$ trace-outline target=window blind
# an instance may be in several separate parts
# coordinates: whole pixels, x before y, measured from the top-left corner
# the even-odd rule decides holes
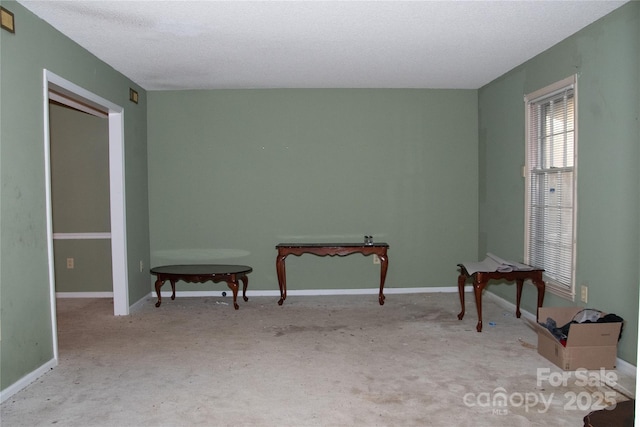
[[[575,106],[574,85],[570,84],[561,89],[552,91],[527,102],[528,119],[527,124],[527,208],[525,260],[528,264],[545,269],[545,278],[551,291],[563,295],[573,297],[575,293],[573,279],[574,274],[575,162]]]

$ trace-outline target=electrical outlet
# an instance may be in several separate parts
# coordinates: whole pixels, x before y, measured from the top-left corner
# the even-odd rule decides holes
[[[581,300],[583,303],[587,303],[588,301],[588,286],[586,285],[582,285],[581,288]]]
[[[378,255],[374,254],[373,257],[373,264],[380,264],[380,259]]]
[[[74,258],[67,258],[66,263],[67,269],[74,269]]]
[[[142,260],[139,262],[139,266],[140,272],[143,272],[144,270],[144,264]]]

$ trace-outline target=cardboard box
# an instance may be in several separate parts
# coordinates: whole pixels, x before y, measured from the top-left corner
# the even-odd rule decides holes
[[[570,325],[566,346],[562,345],[549,330],[538,324],[537,328],[538,334],[538,353],[546,358],[564,370],[572,371],[581,368],[589,370],[615,368],[617,353],[617,345],[622,323],[581,323]],[[584,308],[580,307],[540,307],[538,313],[538,321],[544,323],[548,317],[554,319],[558,327],[563,326],[572,320],[575,315]]]

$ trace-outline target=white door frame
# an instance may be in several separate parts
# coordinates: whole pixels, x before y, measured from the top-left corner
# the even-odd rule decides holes
[[[54,352],[54,358],[58,359],[56,324],[55,272],[54,265],[52,212],[50,148],[49,105],[50,90],[63,93],[72,100],[107,113],[108,118],[110,201],[112,276],[113,286],[114,315],[129,315],[129,307],[127,265],[125,198],[124,165],[124,109],[117,105],[82,88],[44,68],[43,75],[44,149],[45,153],[46,209],[49,278]]]

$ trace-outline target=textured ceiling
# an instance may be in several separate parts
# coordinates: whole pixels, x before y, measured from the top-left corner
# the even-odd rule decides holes
[[[158,1],[50,0],[46,1],[18,0],[27,8],[108,64],[148,90],[208,89],[221,88],[460,88],[477,89],[622,5],[627,0],[573,1],[481,1],[288,1]]]

